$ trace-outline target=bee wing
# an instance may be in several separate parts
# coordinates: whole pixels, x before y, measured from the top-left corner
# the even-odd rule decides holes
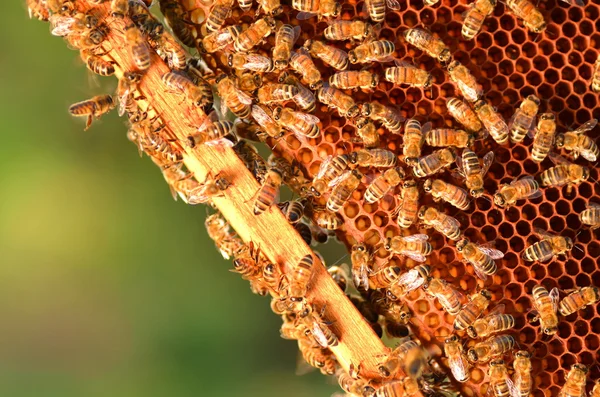
[[[329,182],[328,186],[333,186],[337,185],[346,179],[351,175],[351,171],[347,171],[333,179]]]
[[[518,108],[511,117],[507,124],[510,131],[510,128],[511,130],[513,125],[518,115],[519,116],[521,112],[522,114],[522,110],[519,108]],[[533,123],[533,118],[532,121]]]
[[[528,130],[527,135],[528,137],[533,139],[537,133],[537,126],[533,125],[531,129]]]
[[[554,164],[559,165],[569,165],[573,164],[560,155],[556,153],[552,152],[550,152],[549,154],[548,152],[548,157],[551,159]]]
[[[427,241],[429,240],[429,236],[425,234],[417,234],[409,236],[403,237],[401,239],[407,242],[422,242]]]
[[[465,179],[466,177],[466,173],[464,168],[464,164],[462,158],[462,156],[456,156],[456,158],[457,170],[452,172],[451,175],[455,178],[461,180]]]
[[[326,171],[327,171],[328,167],[331,162],[333,158],[333,157],[331,154],[324,159],[320,165],[319,169],[316,176],[316,179],[318,179],[322,178]]]
[[[580,149],[580,153],[582,157],[589,161],[593,161],[592,162],[597,160],[597,157],[594,151],[586,149]]]
[[[211,199],[210,195],[206,195],[206,186],[202,185],[190,192],[189,191],[188,200],[188,204],[193,205],[199,204],[203,204],[209,202]]]
[[[457,380],[461,381],[466,378],[468,373],[468,369],[465,365],[464,361],[462,358],[462,354],[459,354],[457,357],[449,358],[448,363],[451,369],[453,375]]]
[[[472,3],[467,10],[462,13],[461,16],[463,20],[463,21],[468,17],[470,12],[475,9],[475,3]]]
[[[51,34],[55,36],[63,37],[69,35],[72,31],[72,27],[77,21],[77,19],[69,17],[65,17],[55,14],[51,16],[49,20],[52,27]]]
[[[254,54],[248,54],[250,55],[246,55],[246,61],[243,66],[249,69],[261,69],[270,66],[271,62],[272,61],[268,58],[260,55]]]
[[[593,119],[588,121],[573,131],[576,134],[583,134],[588,131],[592,130],[598,123],[598,119]]]
[[[551,239],[557,236],[544,230],[540,228],[536,227],[535,229],[534,227],[534,233],[539,237],[544,240],[547,239]]]
[[[570,5],[574,5],[582,7],[586,6],[585,5],[585,3],[581,0],[560,0]]]
[[[426,135],[432,128],[432,124],[431,122],[427,122],[421,126],[421,132],[423,136],[423,140]]]
[[[313,335],[317,343],[324,348],[327,348],[328,346],[327,338],[321,328],[319,324],[315,321],[313,321],[312,330]]]
[[[484,281],[487,280],[488,276],[488,275],[483,272],[478,266],[472,263],[475,274],[482,280]]]
[[[503,304],[497,304],[499,305],[495,305],[494,308],[484,317],[489,317],[494,316],[498,314],[503,314],[505,310],[505,305]],[[490,321],[490,323],[491,325],[493,321],[494,324],[498,321],[495,319]]]
[[[482,174],[480,175],[485,176],[490,167],[494,160],[494,152],[490,151],[483,157]]]
[[[313,367],[305,361],[301,353],[299,351],[297,357],[297,362],[295,374],[298,376],[300,376],[308,374],[316,369],[317,368]]]
[[[587,205],[588,210],[589,209],[593,208],[596,209],[600,209],[600,204],[598,203],[593,202],[589,202]]]
[[[119,98],[119,104],[118,113],[120,117],[124,115],[126,111],[126,100],[129,95],[130,91],[128,88],[127,90],[125,90]]]
[[[501,259],[504,257],[504,253],[496,249],[488,247],[485,247],[479,246],[478,249],[495,260],[497,259]]]
[[[299,12],[296,17],[299,20],[306,20],[318,15],[319,14],[308,12]]]
[[[263,126],[269,124],[274,123],[274,121],[270,115],[261,107],[257,105],[253,105],[251,111],[251,113],[253,117],[259,125]]]
[[[461,91],[467,100],[474,101],[472,100],[478,98],[482,95],[482,91],[478,86],[474,88],[469,85],[461,80],[459,80],[456,82],[460,91]]]
[[[321,121],[320,120],[318,117],[311,114],[308,114],[300,112],[295,112],[296,117],[297,117],[310,124],[317,124]]]
[[[549,293],[549,297],[551,300],[554,312],[555,312],[558,310],[559,298],[559,292],[558,288],[554,287]]]
[[[521,395],[521,393],[515,384],[510,377],[507,376],[505,380],[508,388],[509,390],[510,397],[520,397]]]
[[[399,10],[400,8],[400,3],[397,1],[399,0],[386,0],[386,3],[387,7],[393,10]]]
[[[223,137],[218,139],[205,142],[204,144],[208,146],[215,147],[233,147],[234,143],[232,140]]]
[[[411,251],[402,251],[401,254],[410,258],[418,262],[425,262],[426,258],[425,256],[417,252]]]
[[[252,97],[251,97],[244,92],[238,89],[236,89],[236,94],[238,98],[240,101],[241,102],[246,105],[251,105],[252,103]]]

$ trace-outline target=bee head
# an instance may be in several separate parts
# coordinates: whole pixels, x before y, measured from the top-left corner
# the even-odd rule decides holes
[[[582,178],[583,180],[587,180],[590,176],[590,172],[588,168],[587,167],[583,167],[582,170]]]
[[[557,331],[557,327],[555,326],[551,327],[544,327],[543,332],[548,335],[554,335]]]
[[[419,219],[423,219],[425,215],[427,208],[426,206],[422,206],[419,210],[418,213],[418,217]]]
[[[229,54],[227,58],[227,63],[229,67],[233,67],[233,54]]]
[[[470,241],[466,238],[463,238],[456,243],[456,247],[457,251],[462,252],[462,251],[464,248],[469,242]]]
[[[457,342],[459,340],[457,336],[458,335],[452,334],[445,340],[445,343],[450,343]]]
[[[496,193],[495,195],[494,193],[493,200],[494,202],[497,206],[502,207],[505,205],[505,200],[501,193]]]
[[[309,85],[309,88],[312,90],[316,90],[320,89],[323,85],[323,81],[321,80],[314,82]]]
[[[394,293],[389,289],[387,289],[386,294],[386,295],[390,300],[395,301],[398,299]],[[401,317],[403,313],[404,314],[403,312],[401,315]]]
[[[484,189],[482,188],[478,188],[476,189],[472,189],[471,188],[470,193],[473,197],[477,198],[483,195],[484,191]]]
[[[466,329],[468,336],[474,339],[477,338],[477,333],[474,327],[472,326],[470,326]]]
[[[359,113],[359,109],[358,105],[353,105],[348,111],[346,115],[348,117],[356,117]],[[365,123],[366,125],[366,122]]]
[[[371,78],[371,87],[377,87],[379,83],[379,75],[375,73],[372,73]]]
[[[390,376],[391,374],[387,367],[383,365],[382,365],[378,367],[378,371],[381,376],[386,378]]]
[[[532,29],[534,33],[541,33],[546,29],[547,25],[545,22],[541,22],[543,23],[536,27],[535,27]]]
[[[364,117],[359,117],[354,120],[354,124],[358,129],[362,129],[368,123],[368,119]]]
[[[406,164],[410,166],[414,166],[418,161],[418,158],[416,157],[404,157],[406,158],[404,160]]]
[[[390,237],[388,237],[385,242],[384,244],[384,248],[388,251],[392,250],[391,249],[391,242],[392,238]]]
[[[280,106],[277,106],[273,111],[273,119],[276,121],[280,120],[283,110],[284,109]]]
[[[428,276],[430,277],[427,277],[423,285],[422,286],[423,289],[426,290],[428,289],[430,281],[432,280],[432,277]]]
[[[564,140],[565,136],[564,133],[558,133],[555,140],[555,144],[557,148],[562,148],[564,145]]]
[[[283,8],[280,4],[278,7],[272,10],[271,11],[271,16],[276,16],[282,13],[283,12]]]
[[[270,16],[268,16],[264,18],[264,19],[267,24],[271,29],[275,29],[276,27],[276,23],[275,19]]]
[[[431,179],[428,179],[424,182],[423,187],[424,191],[428,193],[431,192],[432,188],[432,183],[433,183]]]
[[[488,300],[491,300],[492,296],[491,294],[488,290],[484,289],[479,292],[479,293]]]
[[[528,352],[524,350],[520,350],[519,352],[518,350],[516,354],[515,352],[515,356],[518,357],[530,358],[531,356],[532,355]]]
[[[478,360],[478,355],[475,350],[471,348],[471,349],[468,350],[467,355],[468,359],[473,362],[477,362]]]
[[[359,244],[355,244],[352,248],[353,251],[364,252],[366,252],[366,245],[363,243],[357,243]]]
[[[350,63],[357,63],[358,60],[356,54],[354,50],[352,50],[348,52],[348,58]]]
[[[565,237],[565,244],[567,249],[570,250],[572,249],[574,244],[572,239],[568,237]]]
[[[414,187],[416,186],[416,182],[413,180],[408,180],[403,183],[403,188],[409,188]]]
[[[339,2],[337,2],[331,16],[334,18],[337,18],[341,13],[342,8],[342,4]]]
[[[289,62],[287,60],[279,59],[275,61],[274,64],[277,69],[283,69],[287,68]],[[282,82],[281,80],[280,82]]]
[[[541,103],[541,102],[539,98],[537,96],[533,95],[530,95],[526,98],[536,104],[538,107]]]
[[[366,102],[361,105],[361,115],[365,117],[369,117],[372,111],[372,105],[368,102]]]
[[[313,186],[311,186],[310,189],[311,194],[315,196],[316,197],[320,197],[321,195],[321,193]]]
[[[572,369],[577,369],[581,371],[586,374],[587,374],[589,370],[585,365],[578,363],[574,364],[573,363]]]

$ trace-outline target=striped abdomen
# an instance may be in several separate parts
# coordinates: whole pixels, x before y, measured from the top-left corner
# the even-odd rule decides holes
[[[212,9],[206,20],[206,28],[209,32],[213,32],[218,30],[222,27],[224,23],[226,18],[227,18],[231,11],[231,7],[219,4],[216,4]]]
[[[481,28],[484,22],[486,16],[478,10],[473,5],[467,12],[465,18],[463,22],[462,30],[462,34],[463,38],[467,40],[471,40],[477,35]]]
[[[538,242],[537,242],[527,248],[522,254],[522,258],[528,261],[545,261],[550,259],[553,255],[552,243],[548,240],[543,240]]]

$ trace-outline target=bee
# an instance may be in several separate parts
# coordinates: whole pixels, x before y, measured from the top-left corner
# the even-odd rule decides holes
[[[326,192],[331,182],[344,173],[348,168],[350,161],[348,154],[341,154],[334,156],[329,156],[321,163],[317,174],[313,180],[311,188],[311,192],[317,197]]]
[[[597,144],[589,137],[585,133],[593,129],[598,123],[596,118],[585,123],[574,131],[558,134],[556,137],[556,147],[560,149],[563,148],[567,151],[570,151],[573,159],[577,159],[580,155],[589,161],[596,161],[599,156],[600,158],[600,150]]]
[[[234,0],[217,0],[213,4],[207,17],[206,16],[205,27],[209,33],[217,31],[222,28],[224,24],[226,19],[231,15]]]
[[[418,216],[426,227],[432,227],[436,230],[444,235],[448,238],[455,241],[459,239],[461,235],[460,224],[456,219],[443,213],[432,207],[423,206],[419,209]]]
[[[325,307],[323,307],[320,314],[316,313],[312,306],[308,305],[307,308],[308,314],[300,318],[300,322],[304,323],[308,328],[315,341],[323,348],[328,348],[337,346],[339,342],[338,338],[329,327],[330,323],[326,322],[323,318]]]
[[[466,328],[467,334],[472,338],[484,338],[496,333],[504,331],[513,328],[515,324],[515,320],[513,316],[509,314],[502,314],[501,312],[505,305],[498,305],[489,314],[482,318],[474,321],[473,324]]]
[[[363,146],[368,149],[377,147],[380,145],[380,141],[375,124],[368,119],[363,117],[359,117],[354,120],[354,123],[357,128],[357,137],[360,142],[362,142]]]
[[[134,24],[133,24],[126,27],[125,34],[129,52],[137,68],[142,71],[149,69],[151,65],[151,58],[150,49],[147,42],[142,33]]]
[[[497,3],[496,0],[475,0],[463,15],[462,37],[466,40],[472,40],[480,31],[485,21],[485,18],[492,14]]]
[[[359,71],[348,71],[338,72],[332,75],[329,79],[330,86],[341,89],[353,89],[357,88],[368,89],[374,89],[379,83],[379,75],[366,70]]]
[[[430,73],[414,66],[406,62],[398,61],[395,67],[390,67],[385,69],[385,78],[386,80],[395,84],[427,89],[431,86],[433,77]]]
[[[297,14],[297,19],[302,20],[308,19],[316,15],[320,18],[327,17],[334,19],[340,16],[342,5],[334,0],[322,0],[318,1],[312,0],[292,0],[292,8],[301,12]]]
[[[304,136],[310,138],[317,138],[320,134],[320,128],[317,123],[321,120],[316,116],[300,112],[293,111],[288,108],[278,106],[273,111],[273,119],[282,126],[292,131],[297,136]]]
[[[260,250],[251,242],[243,245],[241,249],[236,252],[234,258],[233,263],[234,267],[233,271],[240,274],[244,280],[257,280],[262,273],[262,267],[261,265]]]
[[[262,278],[266,286],[276,295],[280,295],[283,290],[288,285],[284,285],[285,278],[279,265],[275,263],[268,262],[264,264],[262,274]]]
[[[327,270],[332,278],[340,288],[341,290],[345,292],[350,278],[347,268],[347,264],[341,264],[343,265],[329,267]]]
[[[261,187],[258,192],[254,204],[253,211],[254,215],[259,215],[270,208],[274,204],[279,192],[280,187],[283,182],[283,174],[278,168],[270,168],[267,173]]]
[[[397,222],[400,228],[408,228],[415,222],[418,216],[419,204],[419,192],[417,184],[414,180],[409,180],[404,182],[402,188],[400,196],[401,200],[397,208],[398,213]]]
[[[50,15],[45,0],[27,0],[26,2],[30,19],[35,17],[37,19],[43,21],[47,21]]]
[[[470,102],[476,102],[483,94],[483,90],[479,87],[475,78],[467,68],[459,63],[458,61],[454,60],[446,67],[451,80],[456,84],[465,99]]]
[[[192,173],[182,170],[181,164],[173,164],[175,165],[164,166],[162,170],[163,176],[169,186],[172,196],[176,201],[179,196],[186,204],[190,204],[192,205],[209,201],[205,196],[205,186],[194,179]],[[226,189],[226,186],[221,186],[220,183],[216,190]]]
[[[241,32],[235,39],[233,45],[236,52],[247,52],[260,43],[273,32],[276,26],[275,21],[272,17],[267,16],[260,19],[249,26],[246,30]]]
[[[467,148],[462,151],[462,156],[457,158],[458,171],[454,176],[464,179],[469,192],[473,197],[477,198],[482,196],[484,192],[484,177],[489,169],[494,160],[494,152],[488,152],[484,156],[481,163],[475,152]]]
[[[455,379],[460,382],[467,382],[470,378],[470,373],[469,371],[470,365],[463,351],[463,346],[459,338],[454,334],[445,340],[444,347],[444,353],[448,360],[448,365]]]
[[[205,107],[212,102],[212,92],[210,97],[206,90],[193,83],[187,76],[179,72],[169,72],[162,76],[162,80],[169,90],[176,92],[182,93],[193,106],[200,107]]]
[[[380,364],[378,368],[379,373],[384,377],[389,377],[396,373],[402,366],[409,378],[416,379],[420,378],[423,371],[428,365],[426,354],[418,342],[416,342],[407,337],[390,354],[384,363]]]
[[[395,283],[390,286],[386,294],[387,297],[394,301],[405,296],[412,291],[422,286],[430,274],[430,267],[427,265],[419,265],[400,275]]]
[[[358,243],[353,245],[351,251],[352,273],[352,277],[355,287],[360,291],[365,291],[369,289],[369,279],[368,277],[372,267],[372,256],[368,251],[367,246],[363,243]]]
[[[359,186],[363,175],[355,169],[340,176],[338,181],[332,181],[333,188],[326,205],[328,210],[332,212],[338,212],[344,205],[352,195],[352,194]]]
[[[224,218],[218,212],[207,217],[205,221],[205,227],[209,236],[214,242],[219,252],[223,255],[224,259],[230,259],[234,254],[234,253],[239,251],[243,245],[243,242],[230,230],[230,226]]]
[[[530,360],[531,356],[527,351],[521,350],[515,353],[515,358],[513,362],[514,373],[513,377],[514,381],[514,391],[513,396],[518,397],[529,397],[533,384],[533,380],[531,375],[532,367]]]
[[[159,40],[164,33],[164,26],[150,12],[147,5],[141,1],[133,0],[129,0],[129,15],[131,19],[139,28],[143,33],[148,35],[153,40]],[[189,33],[191,40],[184,40],[184,38],[180,38],[184,44],[193,47],[195,44],[195,38]]]
[[[584,397],[586,394],[586,377],[588,372],[588,368],[582,364],[576,363],[571,368],[566,377],[564,386],[560,390],[559,397]]]
[[[221,113],[226,115],[228,107],[237,117],[246,118],[250,115],[251,111],[252,98],[237,88],[233,80],[228,77],[224,73],[222,75],[216,78],[217,90],[221,97]]]
[[[305,209],[303,200],[295,200],[293,201],[288,201],[277,204],[290,224],[296,224],[301,220],[304,215],[304,211]]]
[[[474,243],[472,243],[466,238],[464,238],[456,243],[456,250],[462,255],[463,259],[472,265],[477,276],[483,280],[486,280],[488,275],[492,275],[496,273],[497,267],[495,260],[503,258],[504,254],[500,251],[495,249],[480,246]]]
[[[549,155],[550,159],[557,165],[542,172],[539,177],[542,186],[559,186],[568,185],[568,193],[570,194],[573,185],[576,185],[588,179],[590,175],[590,172],[588,168],[578,165],[569,162],[561,156],[551,152]]]
[[[302,238],[306,244],[307,245],[312,245],[313,233],[311,229],[307,224],[301,222],[294,225],[294,227],[298,233]]]
[[[188,65],[187,52],[172,36],[168,34],[164,34],[159,41],[159,47],[158,51],[161,56],[166,59],[169,65],[172,69],[181,70],[186,69]]]
[[[425,140],[424,137],[431,127],[431,123],[426,123],[423,127],[418,120],[413,118],[408,120],[405,127],[403,149],[404,160],[407,165],[416,166],[421,156],[421,149]]]
[[[416,177],[420,178],[435,174],[445,168],[449,167],[457,158],[455,151],[447,148],[442,148],[424,157],[419,158],[413,168],[413,173]]]
[[[469,302],[462,306],[460,311],[454,321],[454,330],[461,331],[471,326],[479,318],[489,305],[492,296],[490,292],[484,289],[475,294],[469,296]]]
[[[312,112],[316,107],[316,97],[312,91],[311,91],[302,84],[298,78],[288,73],[281,82],[288,84],[294,85],[298,90],[298,92],[292,99],[301,109],[307,112]]]
[[[278,139],[282,137],[284,133],[279,125],[267,112],[264,108],[259,105],[253,105],[251,111],[252,116],[260,126],[263,131],[268,135],[273,138]]]
[[[260,88],[258,91],[258,99],[260,103],[265,104],[269,104],[277,102],[282,102],[290,100],[296,95],[298,94],[298,90],[296,86],[287,84],[269,83]]]
[[[312,275],[314,260],[312,254],[306,254],[296,265],[291,272],[290,277],[290,282],[288,290],[288,295],[289,299],[296,308],[304,309],[305,298],[310,280]]]
[[[539,197],[543,194],[539,189],[539,184],[532,176],[526,176],[512,181],[510,185],[504,184],[498,185],[498,190],[494,195],[493,199],[496,205],[503,207],[509,207],[516,204],[517,200],[528,199],[534,199]]]
[[[514,396],[514,386],[512,381],[509,376],[507,368],[503,360],[495,360],[491,362],[490,361],[488,373],[489,378],[490,388],[492,392],[495,397],[509,397]]]
[[[241,25],[232,25],[234,26],[229,26],[210,33],[203,37],[201,41],[197,43],[199,48],[202,52],[213,53],[218,51],[232,44],[237,37],[238,37],[242,30]]]
[[[110,76],[114,74],[115,70],[113,62],[105,60],[99,56],[95,55],[89,50],[81,50],[80,55],[82,60],[87,66],[90,71],[101,76]]]
[[[331,41],[358,40],[362,40],[376,36],[373,26],[366,22],[358,20],[330,20],[324,31],[324,35],[326,39]]]
[[[554,335],[558,329],[558,318],[557,314],[559,298],[559,292],[557,288],[553,288],[549,293],[542,285],[534,285],[532,291],[533,301],[533,305],[538,314],[534,320],[539,319],[541,327],[544,333],[548,335]]]
[[[600,288],[593,286],[586,287],[581,287],[573,291],[559,302],[559,313],[564,316],[567,316],[575,312],[584,308],[585,306],[593,304],[600,301]]]
[[[477,343],[467,351],[467,356],[470,361],[476,363],[485,363],[489,361],[494,357],[501,356],[513,349],[515,344],[515,341],[513,337],[509,335],[497,335],[489,338],[482,342]]]
[[[472,146],[474,142],[475,136],[466,132],[467,131],[447,128],[440,128],[436,129],[431,129],[425,137],[427,144],[434,147],[445,147],[466,148]]]
[[[457,291],[443,279],[429,277],[423,286],[426,293],[438,299],[439,302],[447,313],[454,316],[458,314],[462,306],[460,293]]]
[[[275,45],[273,48],[273,61],[276,68],[281,70],[287,67],[289,63],[292,52],[292,49],[300,34],[300,27],[298,26],[294,27],[284,23],[277,31],[275,35]]]
[[[282,13],[283,9],[282,4],[281,6],[280,0],[258,0],[258,3],[262,10],[265,14],[273,17],[278,15]],[[251,6],[251,0],[237,0],[240,1],[245,1],[250,3],[248,10]]]
[[[336,362],[330,351],[319,346],[315,346],[314,342],[304,338],[298,340],[299,349],[305,361],[311,366],[319,369],[324,375],[328,375],[330,376],[335,374],[336,366]],[[300,367],[297,373],[300,375],[304,373]]]
[[[331,108],[335,108],[342,117],[352,118],[358,115],[359,109],[352,97],[335,88],[329,87],[323,87],[318,90],[317,96],[319,101]]]
[[[444,64],[450,60],[451,56],[450,50],[441,39],[435,37],[429,32],[425,30],[416,28],[409,28],[401,34],[408,43]]]
[[[304,43],[304,47],[308,50],[313,57],[319,58],[326,64],[338,70],[345,70],[348,66],[348,54],[344,51],[332,46],[328,45],[321,41],[309,39]]]
[[[321,74],[319,70],[315,65],[308,51],[303,47],[291,53],[289,66],[298,73],[302,75],[303,82],[309,85],[310,90],[315,90],[320,89],[323,85]]]
[[[536,261],[545,262],[559,255],[566,255],[567,252],[571,250],[573,246],[572,238],[559,236],[549,233],[539,228],[534,228],[534,232],[541,238],[541,240],[526,248],[522,254],[522,258],[527,261]]]
[[[172,30],[176,37],[181,40],[182,43],[189,47],[195,47],[195,38],[192,32],[192,24],[187,21],[186,11],[178,1],[172,0],[160,0],[160,12],[163,14],[168,25]],[[149,6],[148,1],[145,1],[146,5]]]
[[[229,146],[233,145],[230,140],[222,139],[231,133],[233,127],[233,123],[229,121],[216,121],[214,122],[210,122],[206,127],[204,126],[195,133],[188,136],[187,141],[188,147],[193,148],[203,144],[211,144],[217,142],[220,144],[225,144]],[[229,142],[231,143],[224,143]]]
[[[579,216],[582,223],[586,225],[591,226],[590,230],[594,230],[600,227],[600,204],[592,202],[588,202],[586,208]]]
[[[47,0],[46,3],[47,7],[51,12],[52,14],[67,15],[73,14],[76,10],[75,8],[75,4],[74,0]]]
[[[263,82],[261,75],[248,70],[238,70],[236,74],[235,83],[236,87],[241,91],[247,93],[252,93],[262,86]]]
[[[386,149],[359,149],[349,154],[348,157],[349,162],[355,166],[366,167],[387,168],[396,166],[397,158],[394,153]]]
[[[483,128],[481,123],[478,118],[476,113],[471,109],[471,107],[462,100],[457,98],[452,97],[448,98],[446,103],[448,111],[455,120],[462,124],[465,129],[466,130],[471,133],[475,133],[479,131]]]
[[[600,92],[600,53],[594,65],[593,75],[591,83],[591,87],[594,92]]]
[[[392,133],[399,134],[402,128],[402,124],[405,119],[400,114],[399,110],[392,107],[383,105],[378,102],[375,101],[371,102],[366,102],[361,105],[361,115],[375,121],[379,121]]]
[[[463,189],[454,185],[447,183],[440,179],[429,179],[424,182],[423,187],[424,191],[433,195],[435,201],[443,200],[459,209],[464,211],[468,209],[470,205],[470,201],[468,197],[468,193]]]
[[[141,73],[133,72],[125,72],[119,80],[117,88],[117,95],[119,99],[119,107],[118,112],[121,117],[126,111],[133,114],[138,108],[134,95],[134,93],[137,89],[140,82],[143,76]]]
[[[338,382],[343,391],[352,395],[361,396],[365,395],[365,389],[369,390],[368,391],[368,395],[375,395],[375,391],[365,380],[359,379],[355,379],[347,373],[343,372],[338,376]]]
[[[547,25],[541,12],[534,4],[527,0],[507,0],[506,4],[510,10],[514,13],[516,17],[522,19],[525,27],[534,33],[540,33],[544,31]]]
[[[396,0],[369,0],[365,2],[365,8],[368,13],[370,18],[375,22],[383,22],[385,18],[386,11],[386,7],[392,10],[400,10],[400,3]]]
[[[97,118],[113,109],[116,104],[112,96],[110,95],[99,95],[78,103],[73,104],[68,108],[71,115],[79,117],[87,117],[86,126],[84,130],[88,130],[91,125],[94,117]]]
[[[590,395],[590,397],[599,397],[600,395],[600,380],[597,380],[595,384],[593,389]],[[596,91],[598,91],[597,89]]]
[[[264,73],[272,72],[274,68],[273,63],[271,59],[267,57],[255,54],[233,53],[228,56],[228,65],[233,68],[239,70],[249,70]]]
[[[367,188],[364,194],[364,200],[368,203],[374,203],[378,201],[402,182],[405,176],[404,170],[400,167],[395,167],[387,170],[375,178]]]
[[[474,109],[485,128],[492,137],[498,144],[502,145],[508,142],[509,130],[507,125],[501,115],[494,110],[492,106],[491,106],[482,99],[474,103]]]
[[[395,283],[398,279],[401,273],[401,269],[396,266],[388,266],[376,272],[368,274],[369,281],[369,285],[372,289],[376,289],[387,288],[391,285]]]
[[[129,1],[127,0],[111,0],[111,16],[115,18],[119,18],[122,19],[127,15],[129,14]]]
[[[537,127],[533,143],[532,154],[532,159],[537,162],[541,162],[546,158],[552,147],[556,130],[555,116],[551,113],[545,113],[539,116]]]
[[[417,381],[408,377],[401,380],[397,380],[384,383],[381,387],[376,390],[373,397],[389,397],[408,396],[406,397],[416,396],[419,392],[419,385]]]
[[[409,236],[396,236],[392,238],[387,238],[384,248],[396,255],[404,255],[418,262],[424,262],[427,255],[431,254],[433,249],[430,243],[428,241],[430,237],[425,234],[417,234]]]
[[[393,42],[386,40],[374,40],[372,41],[368,41],[357,46],[348,52],[348,58],[351,64],[375,62],[386,62],[392,60],[395,50],[395,46]]]
[[[540,106],[540,100],[534,95],[529,95],[521,104],[512,117],[508,125],[510,133],[510,139],[512,143],[520,143],[524,138],[531,130]]]
[[[329,230],[335,230],[341,227],[344,221],[335,213],[325,210],[313,211],[313,218],[319,227]]]

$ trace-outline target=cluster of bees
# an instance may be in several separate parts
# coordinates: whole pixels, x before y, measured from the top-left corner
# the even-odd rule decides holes
[[[349,91],[377,88],[382,78],[395,85],[427,89],[434,83],[431,74],[411,64],[394,60],[395,43],[377,37],[387,9],[399,8],[395,0],[367,0],[367,13],[372,22],[340,20],[341,4],[333,0],[291,0],[297,19],[328,18],[322,38],[314,37],[297,46],[301,29],[275,19],[284,10],[279,0],[258,0],[258,18],[246,28],[225,23],[234,5],[233,0],[216,0],[203,24],[204,36],[194,35],[184,9],[176,0],[162,0],[158,2],[173,35],[149,12],[150,0],[87,0],[91,4],[110,3],[110,17],[127,23],[122,33],[135,68],[123,71],[111,58],[105,43],[113,27],[90,12],[80,12],[76,0],[27,0],[31,16],[50,21],[53,35],[64,37],[92,72],[102,76],[119,75],[117,95],[101,95],[70,106],[71,115],[87,117],[86,130],[96,118],[116,107],[131,122],[127,137],[159,166],[173,194],[189,204],[208,203],[231,185],[217,173],[198,183],[184,167],[181,146],[193,148],[203,144],[232,147],[261,185],[254,199],[253,211],[257,217],[277,206],[307,243],[327,241],[328,234],[345,226],[341,211],[364,181],[368,181],[362,200],[371,205],[392,194],[396,199],[395,222],[407,235],[384,238],[380,246],[371,247],[361,241],[351,246],[351,266],[331,266],[328,271],[380,337],[384,327],[388,336],[401,340],[379,363],[380,379],[364,379],[359,362],[347,373],[341,370],[330,348],[340,343],[327,318],[328,306],[316,307],[307,297],[317,253],[303,257],[287,274],[278,263],[271,263],[252,242],[244,243],[218,213],[208,217],[204,226],[225,258],[233,258],[234,270],[250,282],[253,293],[272,296],[271,309],[283,318],[281,337],[296,340],[305,361],[325,374],[337,376],[341,387],[348,395],[386,397],[422,394],[450,396],[460,395],[451,384],[470,380],[470,367],[488,364],[489,386],[495,396],[528,396],[533,388],[529,351],[516,350],[511,371],[502,358],[519,346],[510,332],[516,319],[499,305],[490,309],[491,295],[485,288],[473,293],[466,301],[457,289],[441,278],[434,277],[426,258],[434,251],[427,234],[408,234],[413,226],[432,228],[454,242],[456,250],[482,281],[495,274],[503,252],[463,237],[459,220],[432,206],[420,205],[424,194],[466,212],[475,198],[487,198],[484,188],[485,175],[495,159],[492,151],[479,158],[473,144],[490,136],[499,145],[522,142],[526,136],[532,137],[531,159],[539,164],[548,157],[555,164],[536,177],[526,176],[500,186],[491,196],[497,207],[505,208],[542,195],[541,187],[575,186],[591,177],[589,168],[573,163],[556,153],[554,148],[595,163],[600,155],[599,146],[586,134],[598,124],[594,119],[573,130],[559,133],[553,113],[539,113],[540,101],[534,94],[524,99],[508,123],[484,98],[476,78],[454,58],[445,43],[423,28],[409,28],[401,35],[406,42],[440,62],[463,98],[446,98],[447,110],[461,128],[435,128],[414,118],[405,121],[396,108],[376,101],[356,103]],[[291,135],[305,145],[322,134],[316,111],[321,103],[356,126],[355,142],[361,148],[327,157],[312,180],[297,163],[275,154],[264,160],[250,140],[286,145],[284,137]],[[161,77],[166,90],[180,95],[195,111],[187,115],[198,131],[176,145],[164,133],[165,125],[139,88],[156,52],[172,70]],[[453,380],[409,333],[412,316],[404,300],[409,293],[419,290],[439,303],[454,320],[455,332],[444,343],[445,361]],[[558,331],[559,315],[567,316],[600,300],[598,287],[583,287],[567,292],[561,301],[559,290],[536,285],[532,292],[532,302],[543,333],[553,335]],[[522,260],[545,262],[567,254],[574,246],[572,239],[535,229],[541,240],[523,250]],[[463,37],[472,40],[495,7],[494,0],[476,0],[464,16]],[[546,25],[538,10],[527,0],[509,0],[506,5],[534,32],[542,32]],[[584,396],[587,368],[577,363],[567,376],[562,396]],[[408,270],[391,261],[380,265],[373,257],[378,248],[420,263]],[[579,216],[582,223],[594,229],[600,227],[600,204],[591,203]],[[396,153],[383,145],[380,131],[402,137],[402,153]],[[294,201],[277,202],[281,185],[286,184],[300,197]],[[435,176],[455,165],[455,185]],[[374,63],[394,63],[379,74],[365,68]],[[600,58],[591,85],[600,91]],[[204,57],[216,56],[216,73],[204,62]],[[239,7],[247,12],[253,5],[251,0],[238,0]],[[346,52],[331,42],[348,41],[352,49]],[[204,54],[192,57],[178,41]],[[273,47],[267,50],[260,45],[274,35]],[[467,336],[475,341],[466,350],[462,338]],[[221,105],[214,112],[213,90]],[[591,395],[600,396],[598,383]],[[232,114],[238,119],[229,122],[226,114]]]

